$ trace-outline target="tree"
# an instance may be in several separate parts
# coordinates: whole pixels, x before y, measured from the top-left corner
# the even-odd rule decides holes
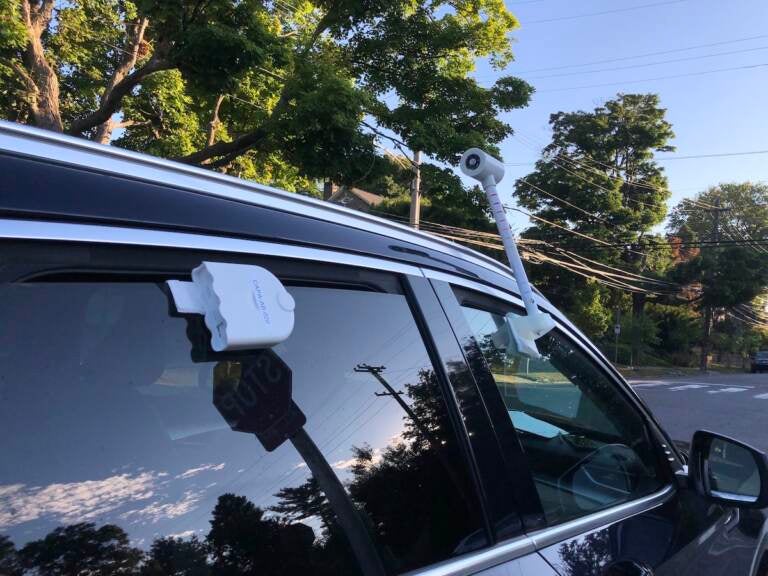
[[[8,537],[0,534],[0,576],[21,576],[22,572],[22,568],[18,554],[14,544]]]
[[[130,546],[126,532],[119,526],[108,524],[98,528],[92,523],[79,523],[73,525],[58,527],[43,538],[26,544],[19,553],[22,565],[40,576],[67,576],[83,574],[98,576],[131,575],[135,573],[142,559],[143,555],[141,551]]]
[[[611,540],[608,530],[600,530],[589,534],[582,538],[572,540],[559,545],[558,552],[561,559],[565,576],[577,576],[583,574],[606,574],[606,576],[613,576],[613,571],[606,568],[611,558]]]
[[[744,183],[740,184],[724,184],[711,188],[695,197],[696,208],[692,209],[689,201],[682,201],[671,213],[669,227],[670,232],[688,241],[705,241],[698,253],[680,262],[674,270],[674,277],[681,283],[698,287],[698,295],[691,300],[702,313],[701,370],[707,370],[715,308],[731,308],[748,303],[764,290],[768,281],[768,251],[753,240],[765,238],[768,233],[768,185],[762,184]],[[723,245],[717,245],[722,239]]]
[[[276,517],[266,517],[263,510],[257,507],[245,497],[232,494],[222,494],[213,511],[210,532],[205,539],[213,560],[212,571],[218,576],[244,576],[253,575],[266,576],[316,574],[327,574],[326,568],[317,560],[314,547],[315,536],[312,528],[304,524],[280,522]]]
[[[619,94],[616,98],[589,112],[558,112],[550,117],[552,137],[534,171],[515,183],[515,195],[520,205],[536,216],[558,224],[567,230],[589,235],[613,245],[596,247],[594,242],[537,220],[523,235],[528,238],[541,240],[583,254],[604,263],[621,266],[645,275],[660,274],[669,263],[668,249],[657,248],[659,239],[650,234],[651,229],[662,221],[666,214],[666,201],[670,194],[664,172],[653,159],[653,153],[674,150],[668,143],[674,134],[656,94]],[[611,291],[586,290],[586,280],[544,263],[532,271],[545,292],[558,305],[572,312],[579,309],[578,295],[587,296],[591,305],[609,308],[617,300]],[[633,293],[632,312],[635,317],[643,316],[646,297],[644,292]]]
[[[655,352],[660,356],[667,358],[672,364],[689,366],[692,356],[692,349],[699,340],[701,332],[699,318],[695,311],[688,306],[664,304],[654,304],[650,306],[650,316],[654,321],[658,330],[658,342],[655,347]]]
[[[305,187],[311,178],[327,178],[343,184],[360,178],[375,156],[374,141],[377,137],[422,151],[440,161],[456,162],[461,151],[474,144],[491,148],[512,132],[498,117],[499,113],[526,105],[532,90],[525,82],[507,75],[487,89],[468,76],[478,58],[486,58],[499,70],[512,60],[510,33],[518,24],[501,0],[443,0],[434,2],[321,0],[265,3],[259,0],[179,0],[173,3],[151,0],[0,0],[3,16],[0,20],[0,116],[54,130],[178,159],[297,188]]]
[[[708,366],[713,320],[713,310],[721,308],[732,308],[749,302],[764,290],[768,281],[768,255],[754,251],[750,247],[738,246],[711,247],[703,248],[698,256],[677,266],[673,276],[681,283],[698,285],[700,289],[699,295],[694,298],[693,302],[702,313],[701,369],[706,370]]]
[[[726,183],[711,187],[692,198],[701,205],[695,208],[691,207],[691,201],[687,199],[679,203],[670,213],[668,229],[672,234],[678,234],[688,240],[710,240],[713,232],[713,223],[712,212],[705,207],[718,205],[728,210],[720,215],[720,237],[725,240],[751,240],[765,238],[768,233],[768,184],[746,182],[744,183]]]
[[[168,537],[164,537],[154,540],[141,571],[141,576],[208,576],[212,573],[208,562],[208,550],[206,544],[195,537],[187,539]]]
[[[421,220],[481,231],[496,231],[495,225],[490,218],[490,211],[485,194],[478,186],[466,187],[453,171],[423,162],[421,166]],[[377,207],[377,211],[402,217],[408,217],[411,200],[410,187],[413,176],[411,165],[401,157],[405,162],[397,162],[389,161],[368,178],[355,185],[385,196],[384,202]]]

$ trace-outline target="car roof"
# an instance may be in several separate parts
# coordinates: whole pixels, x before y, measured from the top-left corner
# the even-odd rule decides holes
[[[493,258],[461,245],[379,217],[313,198],[225,175],[209,170],[10,122],[0,121],[0,186],[4,193],[0,199],[0,215],[4,217],[31,217],[107,223],[140,227],[174,229],[325,247],[377,256],[459,274],[518,293],[517,286],[510,269]]]

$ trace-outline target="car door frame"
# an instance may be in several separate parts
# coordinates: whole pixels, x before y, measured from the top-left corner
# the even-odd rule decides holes
[[[558,311],[542,298],[539,298],[539,307],[555,318],[559,330],[575,345],[593,361],[641,416],[651,432],[650,436],[657,449],[662,452],[668,465],[668,481],[656,492],[612,507],[552,526],[543,526],[543,510],[539,509],[541,516],[529,515],[523,517],[527,533],[533,540],[537,550],[590,531],[657,508],[672,499],[678,489],[674,480],[677,474],[685,469],[683,461],[666,434],[652,416],[644,404],[620,375],[597,349]],[[430,281],[447,315],[451,321],[458,340],[462,342],[472,337],[458,319],[461,313],[458,300],[453,291],[452,285],[494,298],[516,309],[523,310],[523,304],[518,295],[450,274],[424,269],[424,274]],[[470,362],[477,380],[484,380],[494,385],[491,372],[483,357],[482,361]],[[518,476],[517,481],[521,483],[520,491],[529,492],[533,483],[532,478]]]

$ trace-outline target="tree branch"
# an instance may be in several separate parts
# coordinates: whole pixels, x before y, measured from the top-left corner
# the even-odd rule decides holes
[[[148,19],[142,18],[134,23],[134,32],[127,42],[126,49],[122,51],[120,61],[102,95],[101,102],[101,106],[108,100],[111,94],[119,83],[124,79],[135,66],[139,56],[140,50],[148,24]],[[100,124],[95,133],[93,139],[100,143],[108,143],[115,125],[111,120],[111,113],[109,118]]]
[[[219,114],[220,108],[225,96],[223,93],[218,96],[214,106],[212,118],[209,124],[209,131],[207,141],[207,146],[212,146],[215,141],[216,132],[218,128],[221,123],[220,121]]]
[[[24,84],[29,94],[30,99],[34,99],[38,91],[37,87],[33,79],[26,70],[26,69],[17,62],[12,62],[12,66],[13,70],[17,73],[19,77]]]
[[[186,156],[176,158],[176,160],[186,163],[193,164],[198,164],[215,157],[224,156],[232,156],[232,159],[238,155],[245,152],[267,138],[269,134],[269,132],[264,125],[251,132],[243,135],[228,142],[219,142]],[[216,162],[211,165],[216,166]]]
[[[168,44],[161,42],[158,49],[146,64],[125,77],[115,85],[102,100],[98,109],[84,117],[73,121],[66,133],[78,135],[107,121],[118,109],[124,97],[148,76],[156,72],[173,68],[175,66],[167,58]]]
[[[220,167],[231,163],[235,158],[268,139],[270,134],[270,126],[279,117],[287,103],[288,95],[286,88],[287,81],[283,87],[280,97],[270,116],[262,125],[250,132],[236,138],[229,142],[220,142],[210,144],[198,151],[175,159],[179,161],[191,164],[198,164],[207,163],[212,167]],[[332,22],[331,13],[326,13],[319,21],[308,42],[301,51],[298,57],[302,58],[307,55],[323,32],[329,28]],[[208,162],[214,158],[220,158],[213,162]]]

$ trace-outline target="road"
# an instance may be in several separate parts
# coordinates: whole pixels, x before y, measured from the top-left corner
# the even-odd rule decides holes
[[[694,432],[699,429],[707,429],[728,435],[768,452],[768,374],[721,374],[711,373],[684,377],[641,380],[630,380],[630,384],[651,409],[673,440],[690,441]]]

